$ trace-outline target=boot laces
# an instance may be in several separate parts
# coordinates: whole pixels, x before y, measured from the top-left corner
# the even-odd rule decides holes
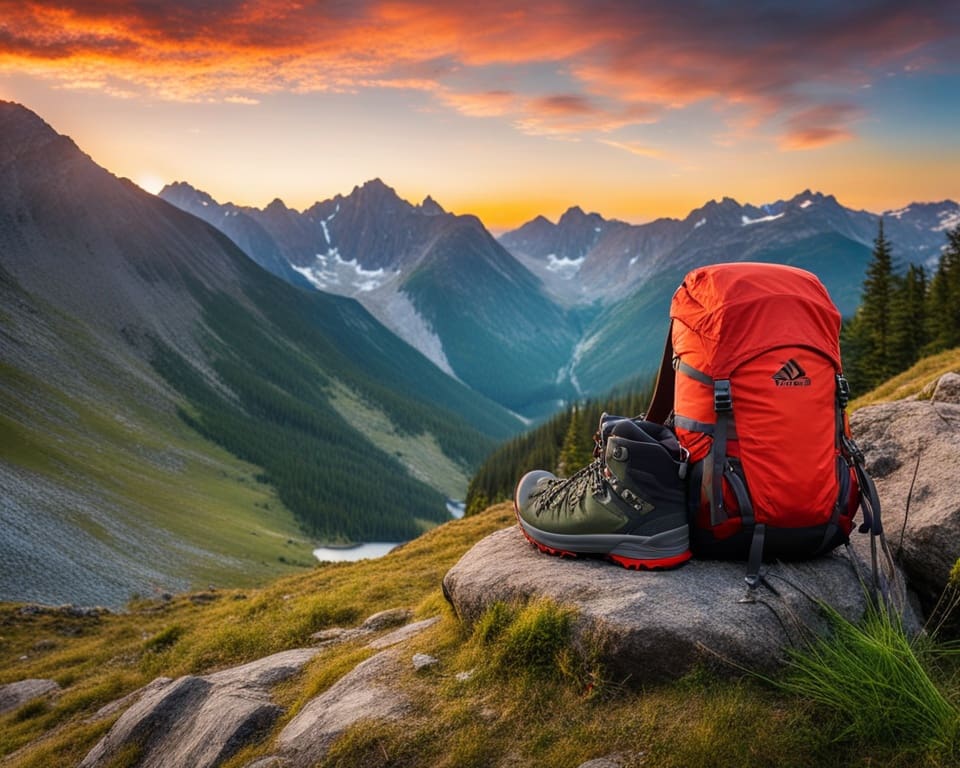
[[[588,490],[594,495],[602,495],[605,491],[605,464],[602,457],[598,457],[568,478],[551,481],[546,489],[533,493],[534,510],[537,515],[554,506],[559,501],[566,504],[571,509],[576,507],[583,499]]]

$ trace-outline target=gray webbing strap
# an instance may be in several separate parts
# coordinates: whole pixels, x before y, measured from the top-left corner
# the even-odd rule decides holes
[[[673,364],[675,370],[709,387],[714,387],[714,381],[712,377],[688,364],[678,357],[674,357]]]
[[[716,525],[728,519],[723,499],[722,481],[726,462],[728,429],[732,416],[732,400],[730,390],[730,382],[727,378],[714,381],[714,404],[717,417],[713,443],[711,450],[712,458],[712,472],[711,525]]]
[[[758,587],[762,580],[760,573],[763,553],[765,534],[765,524],[757,524],[754,529],[748,559],[747,573],[745,580],[750,591],[754,590]]]

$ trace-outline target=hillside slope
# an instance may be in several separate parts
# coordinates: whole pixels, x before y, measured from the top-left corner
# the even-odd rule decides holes
[[[0,424],[10,439],[0,442],[4,486],[19,489],[2,500],[5,532],[0,559],[20,575],[6,598],[93,601],[91,593],[71,591],[78,584],[100,583],[104,600],[116,605],[135,591],[181,588],[201,574],[272,570],[258,565],[264,558],[309,561],[306,541],[288,559],[285,544],[305,534],[329,540],[405,539],[448,517],[444,499],[463,497],[469,472],[495,442],[515,432],[520,421],[449,377],[389,332],[354,301],[296,288],[262,270],[214,228],[105,171],[35,115],[17,104],[1,103],[0,108],[0,362]],[[279,547],[242,547],[244,538],[261,517],[281,543]],[[250,514],[231,517],[226,499],[243,495]],[[29,591],[33,583],[57,580],[64,592]],[[34,553],[27,564],[12,556],[29,539]],[[262,468],[239,464],[212,443]],[[157,553],[161,541],[176,542],[162,558]],[[61,563],[62,573],[39,573]],[[218,472],[235,478],[217,483]]]

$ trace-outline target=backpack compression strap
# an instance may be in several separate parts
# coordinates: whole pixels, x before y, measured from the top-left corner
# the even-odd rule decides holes
[[[900,579],[882,527],[880,502],[876,487],[870,475],[866,472],[864,455],[852,438],[843,435],[843,447],[854,469],[861,492],[861,509],[863,513],[864,521],[859,528],[860,533],[870,533],[872,584],[874,598],[879,605],[887,604],[901,612],[905,601],[904,588]],[[881,567],[880,561],[881,556],[884,562]]]

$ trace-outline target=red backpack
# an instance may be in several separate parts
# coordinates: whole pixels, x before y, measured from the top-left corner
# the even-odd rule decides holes
[[[688,480],[692,551],[699,557],[747,559],[747,583],[754,589],[760,581],[761,560],[811,558],[847,542],[858,506],[864,507],[864,530],[880,535],[879,505],[873,484],[863,468],[862,456],[851,439],[845,410],[850,392],[841,370],[839,339],[841,316],[816,275],[783,264],[735,263],[701,267],[688,273],[672,298],[671,321],[663,362],[647,419],[673,425],[681,445],[689,452],[690,470]]]

